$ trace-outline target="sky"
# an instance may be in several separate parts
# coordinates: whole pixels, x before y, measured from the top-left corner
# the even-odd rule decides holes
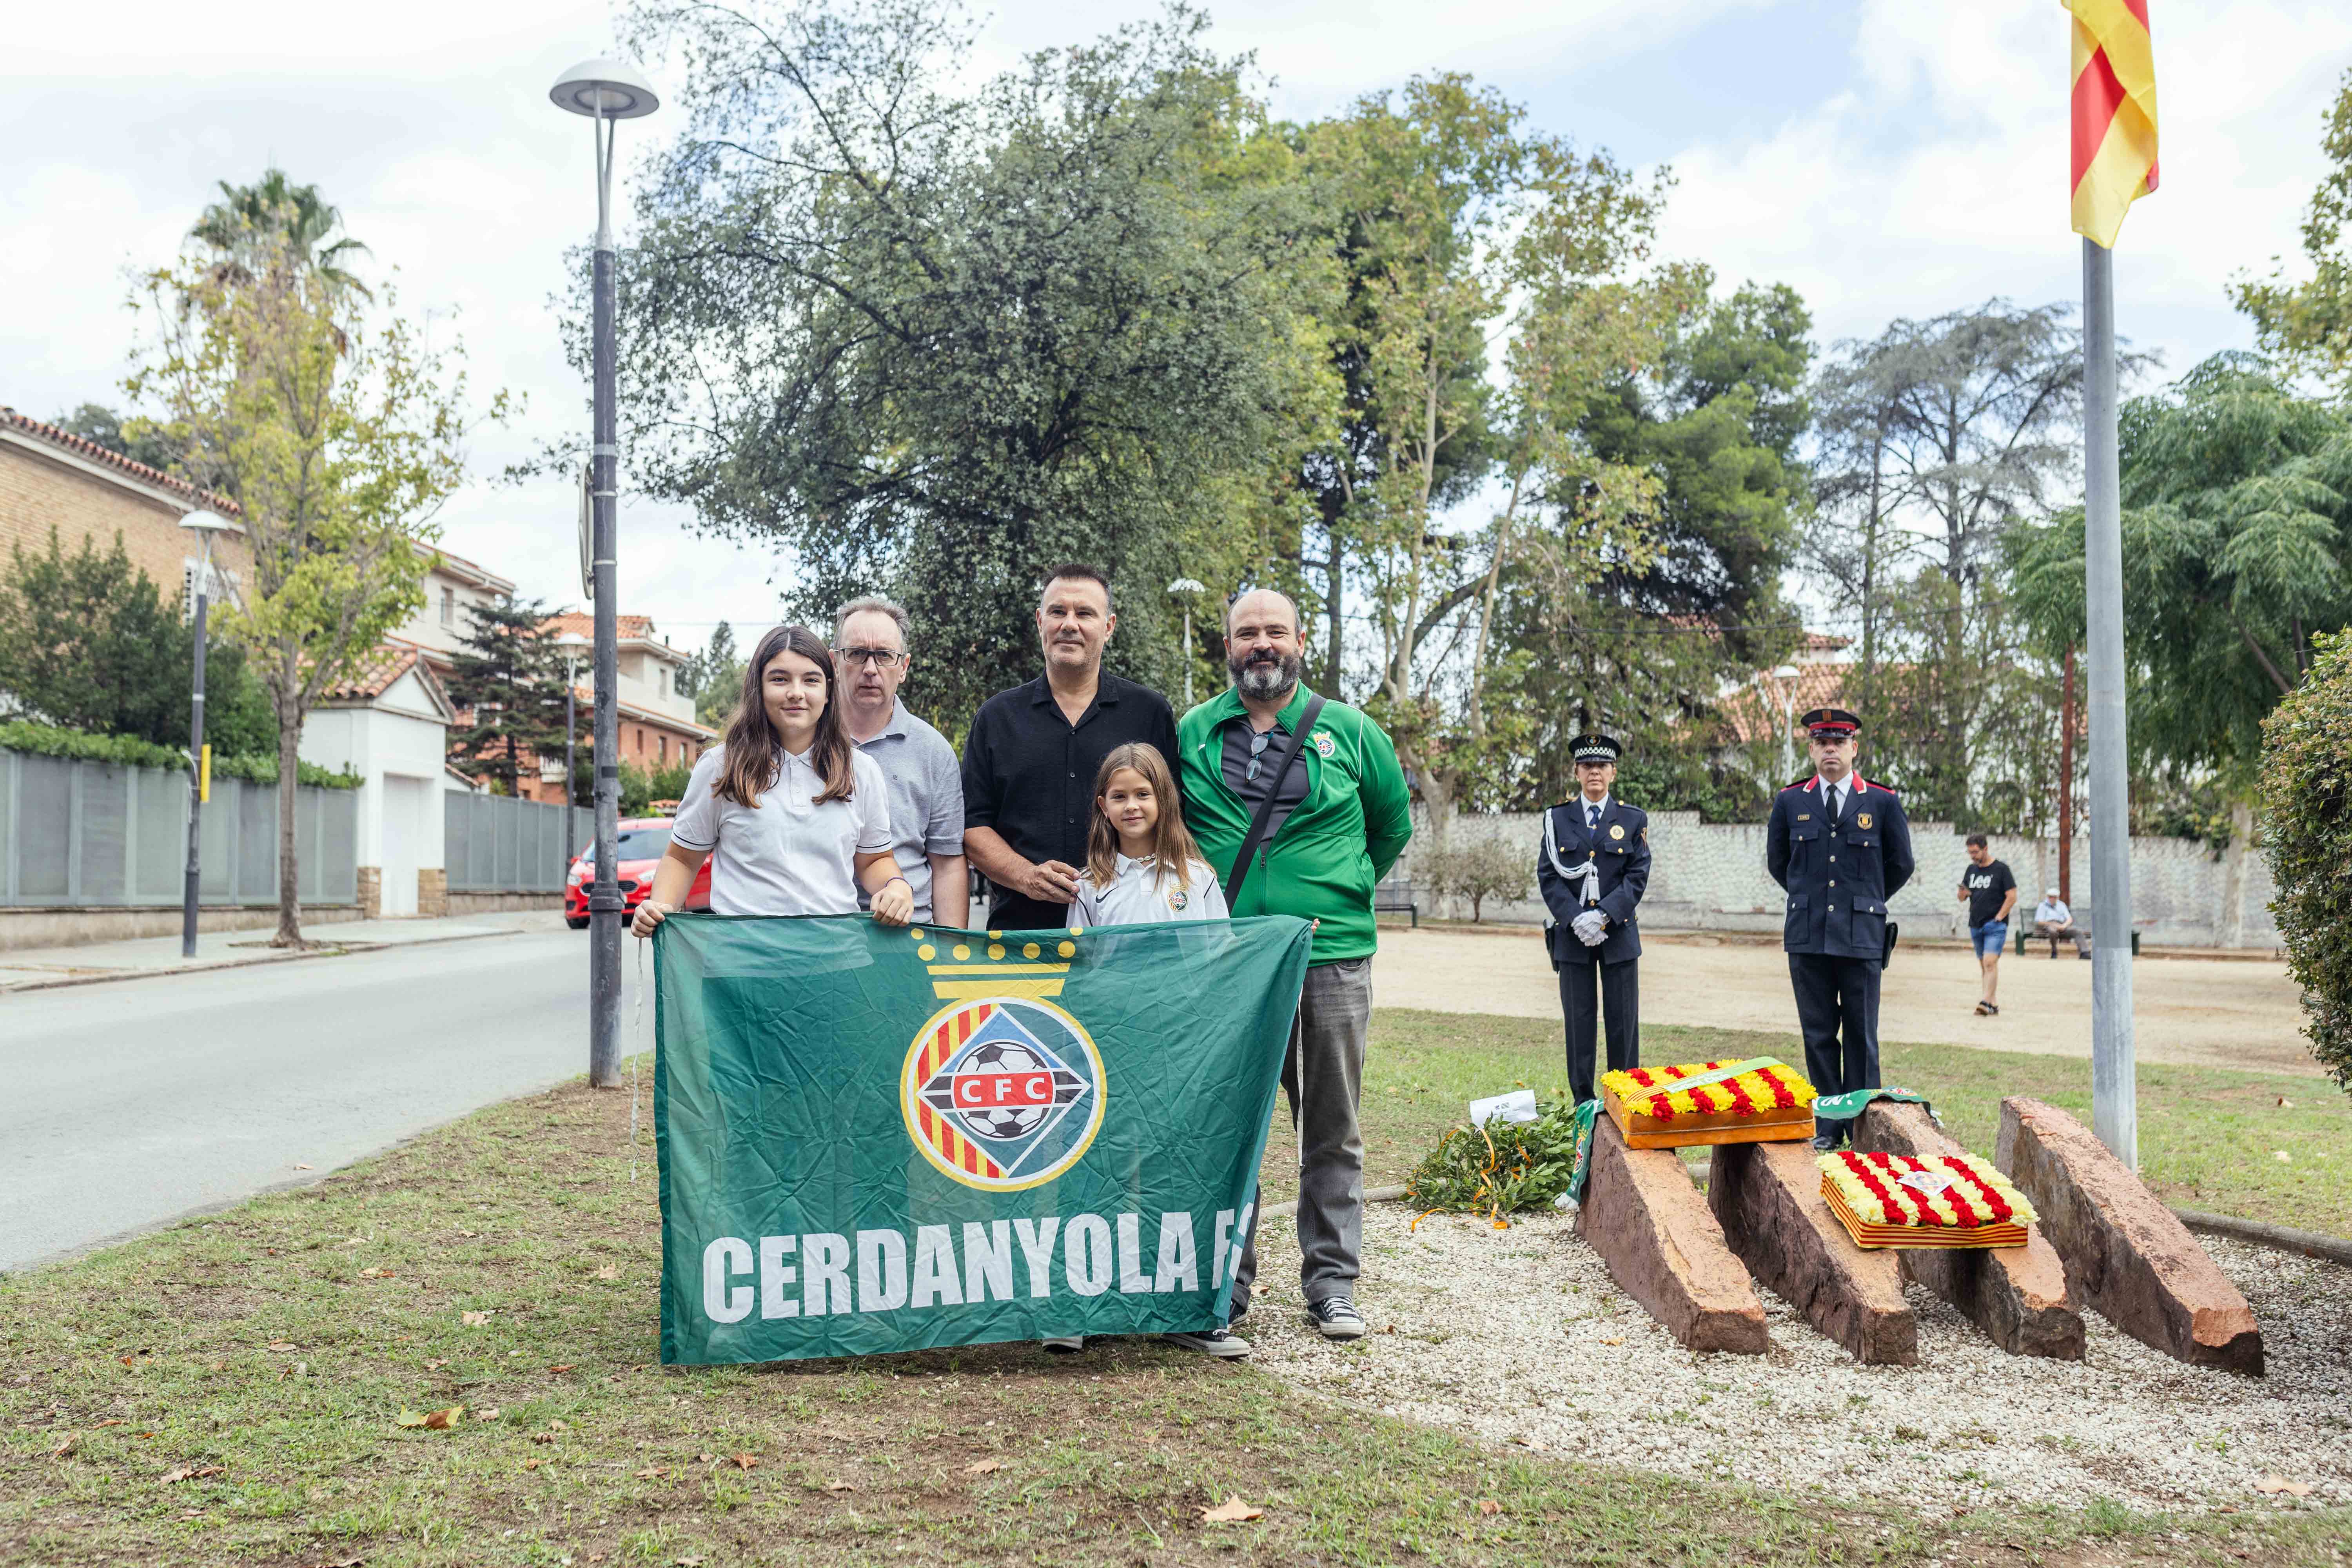
[[[44,7],[13,18],[0,103],[0,403],[47,418],[88,400],[117,404],[136,326],[124,307],[135,270],[166,263],[220,180],[251,181],[274,162],[336,203],[406,310],[462,338],[473,386],[519,394],[521,415],[473,438],[472,479],[439,515],[444,544],[557,605],[580,601],[572,488],[560,480],[503,485],[500,469],[586,422],[584,390],[562,356],[553,307],[565,248],[586,239],[594,219],[589,122],[553,109],[545,90],[566,65],[612,48],[613,10],[567,0],[408,0],[392,12],[268,0],[119,0],[96,27],[79,7]],[[1431,70],[1464,70],[1527,106],[1536,125],[1675,176],[1659,254],[1709,262],[1726,287],[1745,279],[1793,284],[1809,302],[1822,345],[2001,296],[2024,304],[2080,298],[2080,243],[2066,228],[2068,18],[2058,0],[1258,0],[1209,8],[1221,50],[1253,53],[1280,116],[1309,118]],[[2132,210],[2116,254],[2120,330],[2177,373],[2252,337],[2226,298],[2231,278],[2294,257],[2303,210],[2322,171],[2321,122],[2352,59],[2352,9],[2335,0],[2265,0],[2190,6],[2153,0],[2163,140],[2161,190]],[[755,626],[772,618],[783,563],[764,543],[700,536],[685,510],[624,495],[620,608],[652,615],[671,642],[698,646],[718,619]],[[1131,0],[1010,0],[989,16],[971,68],[981,73],[1158,9]],[[621,127],[624,168],[665,132],[659,115]]]

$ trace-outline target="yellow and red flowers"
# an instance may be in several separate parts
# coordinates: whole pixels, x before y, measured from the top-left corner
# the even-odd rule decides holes
[[[1604,1090],[1622,1102],[1628,1111],[1659,1123],[1681,1117],[1700,1116],[1748,1119],[1800,1110],[1813,1101],[1816,1091],[1797,1071],[1778,1064],[1758,1068],[1717,1083],[1693,1088],[1676,1088],[1677,1080],[1701,1078],[1735,1063],[1710,1062],[1606,1072],[1601,1081]]]
[[[1923,1158],[1848,1150],[1820,1157],[1823,1197],[1859,1246],[1867,1247],[1990,1247],[2024,1245],[2027,1226],[2038,1218],[2029,1201],[1990,1163],[1967,1155]]]

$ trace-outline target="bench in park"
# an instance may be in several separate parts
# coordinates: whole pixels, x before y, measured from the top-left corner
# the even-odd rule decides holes
[[[1413,882],[1403,879],[1392,879],[1376,883],[1373,904],[1376,916],[1382,913],[1405,913],[1409,915],[1413,928],[1418,927],[1418,907]]]

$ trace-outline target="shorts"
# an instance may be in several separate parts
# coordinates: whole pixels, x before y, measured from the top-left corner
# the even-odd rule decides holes
[[[2000,955],[2006,943],[2009,929],[2007,921],[1994,921],[1969,928],[1972,943],[1979,959]]]

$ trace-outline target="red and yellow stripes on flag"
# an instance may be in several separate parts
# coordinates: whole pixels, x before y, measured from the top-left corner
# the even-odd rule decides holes
[[[2147,0],[2064,0],[2073,16],[2072,161],[2072,228],[2110,249],[2131,202],[2156,190],[2158,178],[2156,85]]]
[[[957,1130],[950,1119],[938,1113],[928,1102],[917,1102],[922,1134],[948,1161],[970,1173],[991,1178],[1002,1178],[1003,1171],[972,1142]],[[936,1029],[922,1051],[916,1081],[926,1082],[990,1016],[993,1009],[985,1005],[961,1010]]]

